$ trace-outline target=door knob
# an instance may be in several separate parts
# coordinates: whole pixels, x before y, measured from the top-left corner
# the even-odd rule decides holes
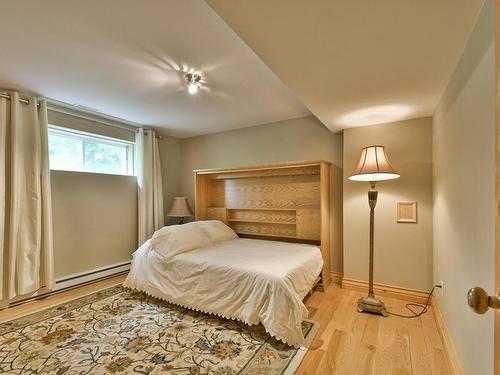
[[[473,287],[467,294],[467,300],[468,304],[474,312],[479,314],[483,314],[487,312],[489,308],[500,309],[500,296],[489,296],[483,288],[477,287]]]

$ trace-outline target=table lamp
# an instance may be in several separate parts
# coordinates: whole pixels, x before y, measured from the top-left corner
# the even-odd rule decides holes
[[[179,217],[180,219],[179,223],[182,224],[184,223],[184,218],[187,217],[192,216],[193,214],[189,206],[187,197],[175,197],[171,208],[167,216],[172,217]]]
[[[357,181],[364,181],[370,183],[371,188],[368,192],[368,200],[370,209],[369,242],[369,285],[368,296],[359,299],[357,303],[357,310],[360,312],[368,312],[387,316],[385,305],[382,301],[375,297],[373,289],[374,250],[374,210],[376,205],[378,192],[375,187],[377,181],[387,180],[399,178],[401,176],[391,167],[385,150],[385,146],[379,145],[375,145],[362,148],[360,160],[354,174],[349,177],[350,180]]]

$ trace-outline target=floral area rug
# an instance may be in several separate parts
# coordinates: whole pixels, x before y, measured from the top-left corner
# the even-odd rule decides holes
[[[294,349],[270,337],[261,325],[249,326],[239,322],[185,309],[131,290],[116,286],[57,306],[0,324],[0,374],[64,374],[68,375],[101,374],[221,374],[285,374],[297,367],[307,349]],[[305,320],[302,326],[305,337],[315,334],[315,322]]]

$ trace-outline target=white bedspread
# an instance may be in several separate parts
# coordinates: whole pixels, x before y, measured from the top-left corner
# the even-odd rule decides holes
[[[165,262],[152,248],[150,241],[145,242],[134,254],[130,273],[124,282],[124,286],[142,291],[153,296],[182,306],[232,319],[236,319],[252,325],[261,322],[269,334],[295,347],[303,346],[304,340],[301,329],[301,321],[307,317],[308,312],[302,301],[322,269],[323,261],[320,250],[317,246],[250,239],[237,239],[219,243],[211,247],[204,247],[180,254]]]

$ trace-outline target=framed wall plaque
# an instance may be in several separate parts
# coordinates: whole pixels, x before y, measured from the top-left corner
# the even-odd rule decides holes
[[[417,223],[417,201],[397,201],[397,209],[396,207],[397,221],[399,223]]]

